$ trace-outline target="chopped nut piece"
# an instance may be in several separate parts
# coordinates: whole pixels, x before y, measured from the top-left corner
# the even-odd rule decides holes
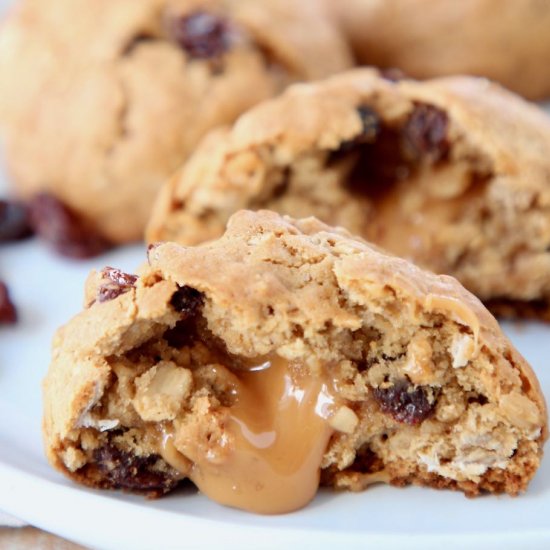
[[[411,342],[409,346],[406,363],[402,368],[414,385],[424,385],[434,383],[436,379],[432,357],[432,348],[428,338],[422,335],[417,335]]]
[[[534,403],[524,396],[516,392],[501,396],[500,400],[500,406],[512,424],[522,429],[532,429],[539,425],[541,421],[541,413]]]
[[[346,406],[341,406],[334,415],[330,418],[329,423],[332,428],[338,431],[343,433],[350,434],[354,431],[358,424],[359,420],[357,416],[353,410]]]
[[[136,379],[136,395],[133,401],[134,407],[143,420],[152,421],[170,420],[175,418],[185,400],[190,395],[192,384],[192,376],[189,370],[179,367],[173,362],[164,361],[159,363]]]
[[[471,337],[465,334],[455,336],[451,346],[452,364],[453,368],[461,368],[465,367],[474,354],[475,348],[474,343]]]

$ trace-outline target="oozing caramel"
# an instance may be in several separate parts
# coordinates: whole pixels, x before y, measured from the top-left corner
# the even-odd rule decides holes
[[[314,496],[318,487],[321,461],[333,430],[328,423],[334,401],[328,383],[316,377],[302,376],[283,359],[274,358],[254,368],[238,374],[235,403],[229,410],[229,419],[225,427],[229,449],[223,460],[210,457],[190,441],[178,442],[178,450],[175,451],[172,437],[164,437],[163,457],[176,469],[186,467],[189,459],[193,464],[185,471],[202,492],[219,503],[259,513],[272,514],[289,512],[304,507]]]

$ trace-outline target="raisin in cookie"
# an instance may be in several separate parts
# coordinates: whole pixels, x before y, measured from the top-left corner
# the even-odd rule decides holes
[[[550,317],[550,120],[539,109],[481,78],[451,77],[421,83],[412,80],[390,81],[372,70],[362,69],[310,85],[296,86],[277,99],[264,103],[241,117],[233,127],[210,135],[180,172],[161,190],[148,233],[149,241],[171,240],[190,245],[220,235],[229,216],[240,208],[266,208],[297,217],[313,215],[332,225],[339,225],[429,269],[457,277],[471,291],[500,311],[510,311]]]
[[[488,311],[454,279],[425,272],[405,260],[390,256],[343,230],[331,228],[313,218],[293,220],[268,211],[236,213],[222,239],[190,249],[170,242],[149,248],[149,264],[138,278],[109,267],[89,277],[85,310],[57,332],[54,342],[53,360],[45,382],[45,443],[50,463],[73,479],[94,487],[127,489],[159,495],[173,488],[188,476],[203,492],[221,503],[263,513],[287,512],[307,504],[320,484],[359,491],[374,481],[458,489],[472,496],[484,491],[516,494],[524,490],[540,464],[547,420],[544,400],[533,372],[504,335]]]
[[[415,77],[423,78],[455,74],[470,74],[489,77],[532,99],[550,97],[550,74],[547,68],[550,55],[550,0],[335,0],[329,0],[361,63],[383,67],[398,67]]]
[[[317,1],[298,3],[289,0],[135,0],[22,0],[12,11],[0,29],[0,129],[17,192],[26,197],[48,190],[87,222],[87,226],[115,243],[141,238],[157,190],[170,173],[177,168],[206,131],[219,124],[228,123],[253,104],[277,93],[289,82],[325,76],[349,66],[347,46],[329,18],[320,10]]]

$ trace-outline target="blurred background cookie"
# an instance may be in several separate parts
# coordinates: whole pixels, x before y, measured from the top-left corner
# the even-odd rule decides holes
[[[265,208],[296,217],[313,215],[332,225],[341,225],[388,250],[433,271],[453,275],[482,299],[509,313],[550,318],[550,119],[542,110],[485,79],[470,77],[448,77],[426,81],[404,80],[394,82],[372,69],[359,69],[316,83],[293,86],[278,98],[264,102],[239,118],[232,128],[218,130],[208,135],[182,170],[169,181],[159,195],[148,232],[149,241],[175,240],[188,245],[220,236],[230,215],[237,210]]]
[[[344,41],[315,0],[298,4],[287,0],[271,0],[259,3],[251,0],[23,0],[12,11],[0,30],[0,128],[9,169],[19,194],[26,198],[44,190],[56,197],[91,230],[116,243],[140,238],[156,192],[163,181],[185,158],[205,132],[216,125],[229,122],[251,105],[282,90],[289,82],[320,77],[348,67],[350,58]]]
[[[547,67],[550,56],[550,0],[329,0],[349,37],[360,63],[382,67],[396,67],[415,77],[422,78],[454,74],[470,74],[488,77],[531,99],[538,99],[550,96],[550,72]]]

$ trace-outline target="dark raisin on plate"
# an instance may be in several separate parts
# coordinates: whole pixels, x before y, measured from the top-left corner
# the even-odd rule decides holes
[[[382,411],[391,415],[395,420],[412,425],[419,424],[431,415],[434,411],[436,403],[435,395],[429,395],[433,390],[419,386],[415,386],[406,379],[401,379],[386,387],[373,388],[373,395],[379,404]]]
[[[59,199],[48,193],[39,193],[29,203],[29,208],[31,224],[37,235],[45,241],[59,254],[63,256],[82,259],[97,256],[113,246],[104,238],[95,231],[71,209],[62,203]]]
[[[105,267],[101,273],[102,279],[104,282],[99,286],[97,296],[98,303],[112,300],[133,288],[138,278],[136,275],[126,273],[118,269],[110,267]]]
[[[15,201],[5,200],[0,200],[0,243],[18,240],[31,236],[33,232],[30,223],[27,209],[24,204]]]
[[[210,59],[219,57],[229,49],[230,45],[230,31],[229,26],[226,20],[218,15],[204,11],[196,11],[173,20],[171,26],[171,33],[173,38],[187,53],[191,58],[198,59]]]
[[[16,309],[10,298],[8,289],[6,285],[2,282],[0,282],[0,324],[12,324],[16,323],[17,319],[17,314]]]

